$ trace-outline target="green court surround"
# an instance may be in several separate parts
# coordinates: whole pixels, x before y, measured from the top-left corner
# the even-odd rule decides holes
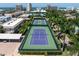
[[[46,27],[45,25],[40,25],[36,26],[38,25],[30,25],[29,28],[30,26],[29,30],[25,35],[25,37],[22,42],[19,48],[19,52],[21,53],[34,52],[53,52],[51,53],[55,52],[53,53],[57,52],[55,53],[60,52],[61,52],[60,49],[60,48],[57,41],[55,40],[57,40],[54,35],[54,34],[51,30],[51,29],[48,24],[46,20],[45,20],[47,24],[46,23]],[[48,45],[30,45],[30,43],[32,35],[34,29],[40,29],[41,28],[45,29],[47,35]],[[34,20],[33,19],[32,24],[33,24]]]

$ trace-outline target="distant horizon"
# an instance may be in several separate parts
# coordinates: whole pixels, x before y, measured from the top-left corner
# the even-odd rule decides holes
[[[79,8],[79,3],[32,3],[32,7],[39,7],[37,8],[47,7],[47,4],[49,4],[53,6],[62,7],[70,8],[74,7],[75,8]],[[9,7],[15,8],[17,3],[0,3],[0,8],[11,8]],[[22,7],[27,7],[27,3],[20,3],[24,6]]]

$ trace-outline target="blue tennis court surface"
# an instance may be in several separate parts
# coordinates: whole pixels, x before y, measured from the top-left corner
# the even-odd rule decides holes
[[[30,44],[33,45],[47,45],[48,44],[47,35],[45,29],[34,29],[31,39],[31,40]]]

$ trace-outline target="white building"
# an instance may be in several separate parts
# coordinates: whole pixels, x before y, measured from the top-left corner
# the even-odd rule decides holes
[[[31,11],[31,14],[35,16],[40,16],[38,15],[42,16],[45,16],[46,10],[38,8],[35,10]]]
[[[8,41],[9,42],[18,42],[16,41],[20,42],[22,38],[21,39],[22,34],[10,34],[4,33],[0,33],[0,42]]]
[[[37,12],[46,13],[46,10],[38,8],[35,10],[30,12],[36,13]]]
[[[24,11],[22,11],[18,12],[20,11],[12,13],[12,17],[17,17],[24,13]]]
[[[23,24],[24,20],[23,18],[13,18],[11,21],[7,22],[2,25],[5,30],[5,32],[10,33],[16,32],[21,25]]]
[[[9,16],[12,17],[12,14],[10,13],[5,13],[5,16]]]
[[[28,3],[27,6],[26,11],[29,12],[32,10],[32,7],[31,3]]]
[[[3,23],[8,21],[11,20],[12,17],[10,16],[0,16],[0,24],[4,24]]]
[[[23,10],[23,6],[20,4],[16,4],[16,11],[22,11]]]
[[[61,8],[58,8],[58,10],[67,11],[67,8],[63,7],[59,7]]]
[[[22,18],[28,21],[30,20],[29,16],[31,15],[29,14],[23,14],[18,17],[21,18]]]

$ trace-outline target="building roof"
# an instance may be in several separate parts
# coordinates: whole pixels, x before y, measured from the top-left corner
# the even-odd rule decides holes
[[[46,10],[41,10],[37,9],[39,10],[30,11],[33,12],[46,12]]]
[[[0,24],[4,24],[3,23],[8,21],[11,20],[11,16],[0,16]]]
[[[24,13],[24,11],[22,11],[18,12],[20,11],[12,13],[12,15],[18,15]]]
[[[3,20],[9,17],[12,17],[10,16],[0,16],[0,20]]]
[[[22,34],[10,34],[4,33],[6,34],[0,33],[0,39],[20,39]]]
[[[12,20],[3,24],[3,27],[6,28],[14,28],[21,23],[24,19],[22,18],[13,18]]]
[[[22,14],[21,17],[27,17],[31,14]]]

